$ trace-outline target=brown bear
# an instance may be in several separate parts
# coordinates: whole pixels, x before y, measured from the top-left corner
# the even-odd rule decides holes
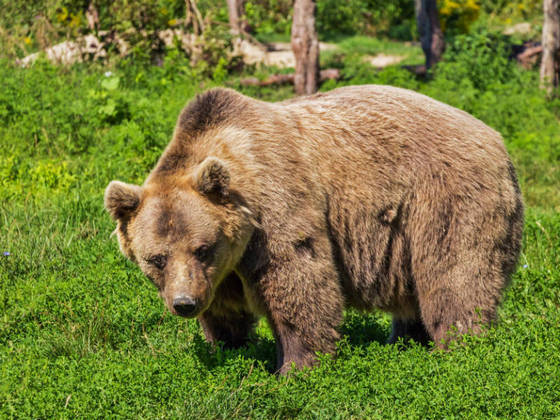
[[[258,316],[266,316],[277,341],[277,366],[280,372],[313,364],[317,352],[333,353],[345,307],[388,310],[393,316],[392,344],[402,337],[444,346],[451,330],[456,334],[475,332],[495,319],[497,307],[519,256],[523,221],[523,206],[515,172],[499,134],[469,114],[412,91],[386,86],[351,86],[277,103],[264,103],[228,89],[214,89],[198,96],[181,111],[172,140],[142,187],[113,181],[105,191],[105,206],[116,221],[120,248],[152,280],[172,314],[198,318],[208,341],[236,347],[244,344]]]

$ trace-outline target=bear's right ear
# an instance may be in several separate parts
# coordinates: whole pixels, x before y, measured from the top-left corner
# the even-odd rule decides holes
[[[193,177],[195,188],[201,193],[208,196],[213,196],[220,199],[228,199],[230,182],[231,181],[229,171],[225,162],[215,157],[207,157],[194,172]]]
[[[142,192],[142,188],[138,186],[117,181],[112,181],[105,190],[104,201],[105,207],[115,221],[116,220],[123,219],[132,213],[137,208],[140,203]]]

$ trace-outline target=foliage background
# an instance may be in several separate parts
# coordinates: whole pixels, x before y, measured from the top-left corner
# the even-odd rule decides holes
[[[88,31],[86,13],[90,0],[39,0],[31,2],[0,0],[0,40],[4,45],[0,56],[21,56]],[[329,39],[342,35],[360,35],[389,37],[403,42],[417,39],[413,0],[396,0],[385,2],[378,0],[317,0],[317,28],[322,39]],[[522,20],[529,20],[540,25],[543,4],[538,0],[438,0],[441,24],[447,35],[467,33],[472,24],[479,20],[483,26],[494,25],[507,25]],[[181,0],[95,0],[95,5],[99,13],[99,30],[116,31],[120,33],[133,30],[144,31],[149,35],[154,31],[181,26],[185,16],[185,2]],[[246,16],[249,26],[258,38],[265,39],[282,37],[287,40],[291,26],[291,0],[246,0],[245,5]],[[202,14],[211,22],[227,23],[227,9],[224,1],[208,0],[198,0],[197,4]],[[141,36],[132,42],[139,43],[146,42]]]

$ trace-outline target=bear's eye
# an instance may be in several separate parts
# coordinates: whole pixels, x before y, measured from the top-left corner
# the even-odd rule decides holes
[[[167,261],[167,257],[164,255],[156,255],[146,258],[145,260],[148,264],[152,265],[161,270],[165,268]]]
[[[197,248],[194,252],[195,257],[200,261],[203,262],[207,261],[209,259],[211,251],[210,247],[206,245],[202,245]]]

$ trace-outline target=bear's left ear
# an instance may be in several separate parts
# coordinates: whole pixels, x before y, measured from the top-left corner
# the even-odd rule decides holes
[[[118,220],[125,219],[136,210],[140,203],[142,192],[142,188],[138,186],[118,181],[112,181],[105,190],[104,201],[105,207],[111,215],[114,220]]]
[[[212,195],[220,199],[225,199],[229,196],[230,176],[229,172],[224,161],[214,157],[208,157],[203,161],[195,171],[193,175],[193,182],[196,189],[201,193],[205,195]]]

